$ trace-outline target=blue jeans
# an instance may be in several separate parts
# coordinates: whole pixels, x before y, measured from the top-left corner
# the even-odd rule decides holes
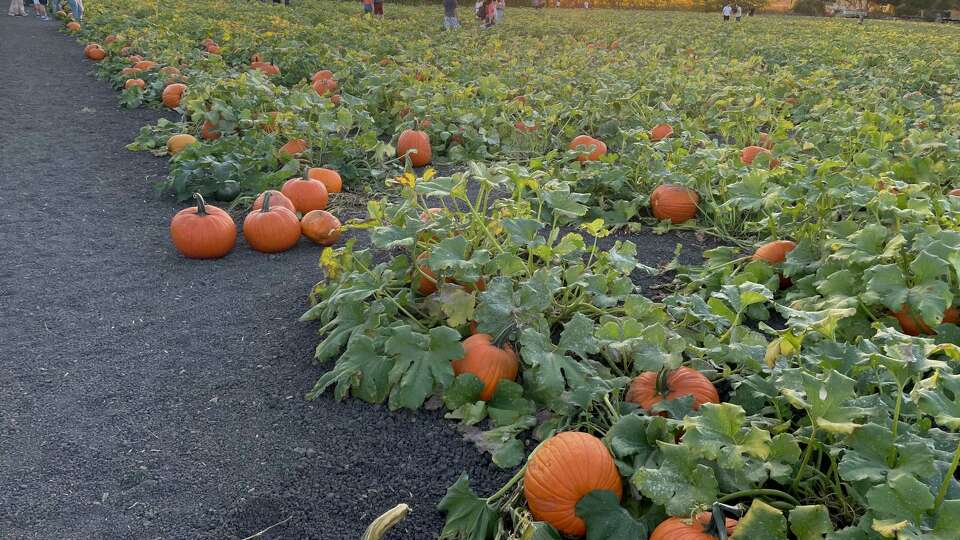
[[[78,21],[81,21],[83,17],[83,7],[82,0],[67,0],[72,14],[74,19]]]

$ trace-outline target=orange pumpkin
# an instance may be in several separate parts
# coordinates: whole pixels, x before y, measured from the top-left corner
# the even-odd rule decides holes
[[[162,101],[165,106],[171,108],[175,108],[179,106],[184,93],[187,89],[186,85],[182,83],[175,83],[167,86],[162,93]]]
[[[397,146],[397,157],[402,159],[408,155],[411,162],[414,167],[422,167],[430,163],[432,158],[432,149],[430,143],[429,137],[426,132],[407,129],[401,133],[398,139]]]
[[[308,178],[296,177],[285,182],[280,190],[293,204],[298,212],[305,214],[314,210],[322,210],[326,209],[328,201],[328,193],[326,187],[322,182],[314,180]]]
[[[515,380],[519,370],[519,361],[516,354],[506,342],[502,347],[494,343],[492,337],[488,334],[476,334],[469,337],[462,342],[464,353],[463,358],[451,362],[455,374],[470,373],[476,376],[484,385],[480,395],[480,400],[489,401],[493,396],[500,380]]]
[[[97,61],[101,61],[106,57],[107,53],[98,43],[89,43],[84,49],[84,53],[85,57],[91,60]]]
[[[205,121],[201,128],[201,137],[206,140],[216,140],[221,137],[221,133],[216,130],[216,125],[209,121]]]
[[[752,164],[758,155],[765,154],[771,157],[769,169],[776,169],[780,164],[779,160],[772,158],[772,153],[767,149],[760,146],[748,146],[741,151],[740,157],[742,162],[748,165]]]
[[[155,69],[157,67],[157,63],[153,61],[147,60],[140,60],[135,63],[132,67],[137,70],[143,71],[147,71]]]
[[[649,540],[717,540],[718,536],[713,533],[713,517],[711,512],[703,512],[698,514],[691,520],[682,519],[678,517],[671,517],[660,523],[654,530]],[[724,518],[724,524],[728,537],[734,534],[738,521],[731,518]]]
[[[331,94],[337,90],[338,85],[336,80],[331,78],[322,78],[317,80],[312,83],[313,88],[320,96]]]
[[[333,215],[323,210],[314,210],[304,215],[300,223],[303,235],[315,243],[324,246],[331,246],[338,240],[341,234],[340,228],[342,223]]]
[[[311,82],[314,83],[320,80],[329,80],[334,78],[332,71],[324,69],[325,70],[320,70],[314,73],[311,78]]]
[[[292,139],[282,146],[279,150],[282,155],[295,156],[304,152],[308,149],[308,145],[306,139]]]
[[[524,494],[529,508],[535,519],[548,523],[564,534],[577,537],[582,536],[586,530],[585,523],[576,514],[576,504],[584,496],[593,490],[606,490],[614,493],[618,499],[622,496],[622,484],[619,472],[608,450],[601,440],[587,433],[575,432],[564,432],[553,436],[540,445],[529,458],[524,476]]]
[[[414,276],[416,283],[416,291],[421,295],[426,296],[432,294],[438,290],[437,285],[437,276],[428,265],[426,261],[417,266]],[[418,262],[429,258],[429,252],[422,252],[417,258]]]
[[[170,137],[167,142],[167,149],[169,154],[175,155],[183,150],[184,148],[197,142],[196,138],[194,136],[187,134],[177,134]]]
[[[268,76],[274,76],[280,74],[280,68],[275,65],[270,63],[260,62],[255,62],[251,64],[251,68],[258,70]]]
[[[237,233],[235,224],[229,214],[223,210],[211,205],[206,205],[200,193],[194,193],[196,207],[187,208],[180,211],[172,218],[170,225],[170,235],[175,248],[183,255],[189,258],[206,259],[223,257],[234,248]]]
[[[920,316],[915,314],[910,310],[908,305],[904,304],[899,310],[891,312],[898,321],[904,334],[912,336],[927,335],[934,335],[937,333],[925,323]],[[942,323],[949,324],[956,324],[960,323],[960,310],[951,306],[944,313]]]
[[[250,61],[251,65],[255,63],[262,62],[264,61],[264,57],[259,53],[254,53],[251,57]]]
[[[292,212],[296,213],[296,208],[290,200],[278,190],[267,190],[257,196],[252,205],[251,210],[258,210],[262,208],[264,197],[266,193],[271,193],[271,205],[274,207],[283,207],[288,209]]]
[[[298,242],[301,232],[299,221],[294,213],[287,208],[270,205],[271,193],[268,192],[264,194],[262,207],[249,213],[244,220],[243,229],[244,238],[254,250],[266,253],[276,253],[288,250]]]
[[[140,75],[140,71],[132,67],[125,67],[120,71],[120,75],[124,77],[130,77],[132,78]]]
[[[652,212],[659,221],[669,219],[672,223],[677,224],[684,222],[696,216],[698,208],[699,196],[696,192],[684,186],[671,184],[663,184],[654,189],[650,196],[650,203]]]
[[[119,39],[117,35],[113,34],[110,35],[108,35],[105,39],[105,44],[110,44],[115,42]]]
[[[200,43],[201,47],[207,47],[210,45],[215,45],[216,43],[212,38],[208,37],[203,39]]]
[[[778,240],[764,244],[756,250],[752,257],[753,260],[762,260],[772,265],[783,263],[787,255],[796,248],[796,244],[792,241],[786,240]]]
[[[326,168],[308,168],[307,175],[310,179],[322,182],[327,189],[328,194],[331,193],[339,193],[342,189],[342,179],[338,172],[332,169]]]
[[[219,46],[215,44],[211,44],[206,47],[206,52],[210,54],[217,55],[221,54],[221,50]]]
[[[170,76],[177,76],[181,75],[181,71],[177,67],[171,66],[164,66],[158,71],[162,74]]]
[[[607,153],[607,148],[604,142],[587,135],[579,135],[572,140],[569,145],[569,149],[578,152],[577,160],[583,162],[597,160]]]
[[[960,188],[956,188],[949,191],[948,196],[960,197]]]
[[[673,129],[671,125],[667,124],[659,124],[650,129],[649,136],[651,141],[660,141],[673,135]]]
[[[75,21],[71,21],[66,24],[66,28],[67,30],[72,32],[79,31],[81,27],[79,23]]]
[[[330,96],[330,100],[331,102],[334,106],[338,106],[341,104],[342,100],[340,95],[339,94],[335,94]]]
[[[535,122],[528,124],[524,121],[517,121],[514,125],[515,129],[524,133],[531,133],[537,131],[538,126]]]
[[[672,400],[689,395],[693,397],[693,409],[698,410],[703,403],[719,403],[720,399],[717,390],[707,377],[698,371],[685,366],[681,366],[675,370],[658,372],[644,372],[634,378],[631,382],[626,395],[626,401],[640,405],[645,410],[649,412],[655,404],[667,399]]]
[[[124,85],[124,89],[128,89],[135,86],[140,88],[142,91],[145,87],[145,80],[137,78],[135,79],[128,79]]]

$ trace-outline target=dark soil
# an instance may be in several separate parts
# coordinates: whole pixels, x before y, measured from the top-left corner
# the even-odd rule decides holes
[[[490,492],[507,478],[436,412],[394,412],[354,400],[337,402],[329,394],[309,403],[302,398],[323,370],[312,363],[316,326],[298,323],[310,286],[321,277],[316,262],[321,249],[304,241],[287,253],[269,256],[253,252],[240,239],[234,252],[219,261],[191,261],[178,256],[167,238],[167,223],[180,206],[154,192],[154,183],[167,172],[164,160],[123,149],[143,125],[157,120],[160,111],[119,111],[115,92],[94,78],[77,42],[55,31],[60,25],[31,18],[0,17],[0,244],[4,256],[0,276],[0,538],[242,538],[278,524],[260,538],[356,539],[375,516],[402,501],[414,510],[387,538],[434,539],[443,523],[435,504],[462,471],[468,472],[478,493]],[[702,243],[690,234],[632,235],[642,262],[655,267],[671,259],[677,242],[694,244],[686,263],[697,259]]]

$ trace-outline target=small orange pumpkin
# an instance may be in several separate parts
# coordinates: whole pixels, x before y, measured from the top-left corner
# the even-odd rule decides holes
[[[579,135],[572,140],[569,145],[569,149],[578,152],[577,160],[582,162],[589,161],[595,161],[607,153],[607,148],[604,142],[587,135]]]
[[[138,78],[134,79],[128,79],[124,84],[124,89],[128,89],[135,86],[140,88],[142,91],[145,87],[145,80]]]
[[[538,126],[535,122],[528,124],[524,121],[520,120],[522,121],[517,121],[514,125],[515,129],[521,132],[526,133],[531,133],[537,131]]]
[[[667,124],[658,124],[651,129],[649,133],[650,140],[655,142],[660,141],[673,135],[673,129],[671,125]]]
[[[66,24],[66,28],[67,30],[72,32],[79,31],[81,27],[79,23],[75,21],[71,21]]]
[[[200,43],[201,47],[208,47],[209,45],[216,44],[216,43],[212,38],[208,37],[203,39]]]
[[[260,62],[255,62],[251,64],[252,68],[260,71],[268,76],[274,76],[280,74],[280,68],[275,65],[270,63]]]
[[[426,132],[407,129],[402,132],[398,139],[397,146],[397,157],[401,159],[408,155],[411,162],[414,167],[422,167],[430,163],[432,159],[432,150],[428,134]]]
[[[223,257],[234,248],[237,233],[236,226],[229,214],[223,210],[211,205],[207,205],[199,193],[194,193],[196,206],[181,210],[172,219],[170,225],[170,235],[175,248],[183,255],[189,258],[206,259]]]
[[[428,265],[424,260],[430,257],[428,252],[422,252],[417,258],[417,262],[424,261],[419,264],[414,272],[414,278],[416,281],[416,290],[420,295],[425,296],[432,294],[438,290],[437,285],[437,276]]]
[[[171,108],[175,108],[179,106],[184,93],[187,89],[186,85],[182,83],[175,83],[167,86],[162,93],[162,101],[165,106]]]
[[[197,142],[197,139],[193,136],[189,134],[177,134],[170,137],[167,142],[167,149],[169,154],[174,155],[180,152],[186,147]]]
[[[338,172],[332,169],[326,168],[308,168],[307,175],[310,179],[322,182],[325,186],[328,193],[340,193],[342,189],[342,179]]]
[[[797,247],[795,242],[788,240],[778,240],[769,242],[759,247],[752,256],[753,260],[762,260],[772,265],[783,263],[787,255]]]
[[[891,312],[898,321],[904,334],[912,336],[927,335],[934,335],[937,333],[927,325],[920,316],[916,315],[910,310],[908,305],[904,304],[899,310]],[[960,323],[960,310],[951,306],[945,311],[942,319],[942,323],[947,324],[956,324]]]
[[[696,192],[684,186],[672,184],[663,184],[654,189],[650,196],[651,211],[658,220],[669,219],[672,223],[677,224],[684,222],[696,216],[698,208],[699,196]]]
[[[281,155],[294,156],[298,155],[304,152],[308,149],[308,145],[306,139],[292,139],[282,146],[279,150]]]
[[[302,234],[315,243],[324,246],[330,246],[336,243],[341,234],[340,228],[342,223],[333,215],[323,210],[313,210],[304,215],[300,222]]]
[[[465,352],[463,358],[451,362],[455,374],[470,373],[476,376],[484,385],[480,395],[480,400],[489,401],[493,396],[500,380],[515,380],[519,370],[519,361],[516,354],[507,342],[501,346],[495,343],[490,335],[478,333],[467,338],[462,343]]]
[[[335,106],[339,106],[341,104],[342,100],[340,95],[338,94],[334,94],[330,96],[330,98],[331,103]]]
[[[115,42],[119,39],[117,35],[113,34],[109,35],[105,38],[105,44],[111,44]]]
[[[214,55],[218,55],[222,52],[221,51],[220,47],[216,44],[211,44],[206,47],[206,52]]]
[[[221,133],[216,130],[216,125],[209,121],[205,121],[201,128],[201,137],[206,140],[216,140],[221,137]]]
[[[651,371],[641,373],[632,380],[626,395],[626,401],[640,405],[645,410],[649,412],[654,405],[666,399],[672,400],[689,395],[693,397],[693,409],[698,410],[703,403],[719,403],[720,399],[717,390],[707,377],[698,371],[685,366],[673,370],[657,372]]]
[[[147,71],[155,69],[157,67],[157,63],[153,61],[147,60],[140,60],[135,63],[132,67],[135,69],[142,71]]]
[[[313,89],[321,96],[334,93],[338,87],[337,80],[330,78],[323,78],[315,80],[312,84]]]
[[[760,146],[749,146],[741,150],[740,158],[742,162],[747,165],[751,165],[758,155],[765,154],[771,157],[769,168],[772,170],[777,168],[780,164],[779,160],[773,158],[770,150]]]
[[[538,447],[530,457],[524,474],[523,489],[528,506],[535,519],[548,523],[564,534],[577,537],[582,536],[586,530],[585,522],[575,514],[577,502],[591,491],[604,490],[614,493],[618,499],[622,496],[622,481],[618,470],[608,450],[601,440],[587,433],[575,432],[562,432],[548,439]]]
[[[282,186],[281,191],[294,205],[297,211],[304,214],[314,210],[322,210],[326,209],[328,201],[328,193],[326,187],[322,182],[307,178],[297,177],[286,181]]]
[[[296,213],[296,208],[290,200],[278,190],[267,190],[257,196],[252,205],[251,210],[258,210],[262,208],[264,197],[266,193],[271,193],[271,205],[274,207],[283,207],[288,209],[292,212]]]
[[[270,206],[271,193],[268,192],[264,194],[262,207],[249,213],[244,220],[243,229],[244,238],[253,249],[265,253],[276,253],[288,250],[298,242],[301,232],[299,221],[294,213],[285,207]]]
[[[691,520],[687,520],[676,517],[671,517],[660,523],[654,530],[648,540],[717,540],[718,536],[713,532],[713,516],[711,512],[701,512]],[[724,518],[724,524],[728,538],[733,534],[738,523],[736,519]]]
[[[334,78],[332,71],[324,69],[325,70],[320,70],[314,73],[311,78],[311,82],[314,83],[320,80],[328,80]]]

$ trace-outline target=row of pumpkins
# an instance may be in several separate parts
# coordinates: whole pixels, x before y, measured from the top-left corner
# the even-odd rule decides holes
[[[266,253],[276,253],[288,250],[298,243],[301,235],[322,246],[332,246],[340,236],[341,222],[326,210],[329,194],[341,192],[341,177],[335,170],[323,168],[310,168],[303,177],[292,178],[284,183],[280,191],[268,190],[259,195],[244,220],[242,229],[245,240],[254,250]],[[170,222],[170,235],[175,248],[187,258],[210,259],[223,257],[232,250],[236,243],[237,228],[231,216],[222,209],[206,203],[198,192],[194,197],[196,205],[179,211]]]

